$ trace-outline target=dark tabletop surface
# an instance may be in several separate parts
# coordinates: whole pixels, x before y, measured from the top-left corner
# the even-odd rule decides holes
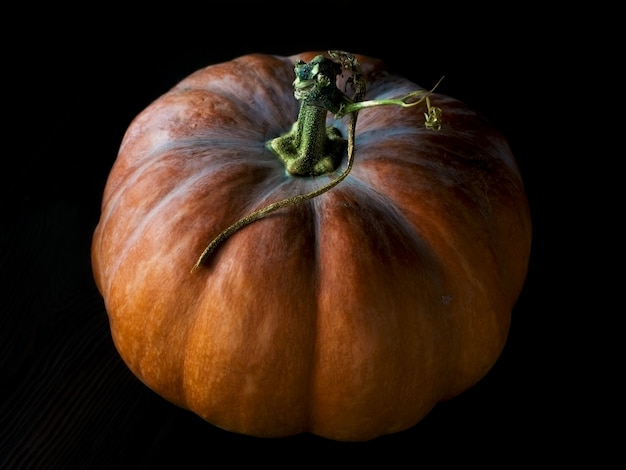
[[[583,384],[599,377],[594,361],[580,343],[580,335],[593,327],[577,314],[582,306],[573,298],[580,286],[565,262],[572,255],[561,234],[573,210],[565,189],[556,191],[568,162],[561,143],[567,133],[553,125],[559,100],[558,86],[566,81],[560,68],[573,42],[552,34],[553,18],[538,17],[512,30],[511,13],[497,12],[497,20],[457,18],[452,25],[445,10],[422,17],[421,7],[388,7],[354,12],[354,2],[336,2],[335,13],[354,22],[320,26],[322,33],[308,33],[312,22],[255,19],[249,27],[240,22],[242,15],[257,18],[257,14],[230,8],[199,22],[196,12],[188,11],[189,29],[173,18],[129,19],[122,12],[93,27],[95,17],[40,26],[24,20],[19,38],[24,47],[10,51],[5,76],[5,94],[10,106],[2,171],[0,245],[0,468],[127,468],[153,468],[161,464],[189,468],[196,462],[217,466],[225,457],[234,462],[254,456],[255,461],[297,466],[299,462],[378,456],[389,460],[391,469],[405,462],[469,463],[564,461],[606,453],[589,445],[594,425],[588,423],[601,413],[585,405],[599,400],[581,392]],[[437,406],[422,422],[404,432],[363,443],[336,443],[305,434],[283,439],[260,439],[225,432],[166,402],[143,385],[126,368],[113,346],[103,303],[91,276],[89,248],[104,184],[126,127],[134,116],[183,77],[201,67],[254,51],[285,55],[332,48],[380,57],[426,88],[445,75],[439,91],[459,98],[481,111],[505,133],[522,170],[533,216],[533,249],[526,285],[514,310],[510,337],[498,363],[479,384],[455,399]],[[525,35],[535,36],[536,41],[520,40]],[[227,18],[225,29],[214,26]],[[395,20],[377,25],[382,18]],[[590,255],[579,253],[580,262]]]

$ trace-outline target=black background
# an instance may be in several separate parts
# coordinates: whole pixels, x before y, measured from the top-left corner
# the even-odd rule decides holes
[[[172,463],[186,469],[198,461],[203,468],[252,459],[259,464],[290,465],[348,457],[354,464],[362,457],[385,459],[390,467],[421,464],[563,463],[605,458],[612,449],[611,436],[599,438],[613,417],[616,388],[605,382],[599,366],[607,357],[597,333],[597,318],[588,316],[583,264],[593,262],[594,254],[580,247],[589,241],[581,231],[597,217],[570,173],[585,156],[580,146],[586,107],[568,106],[589,84],[581,75],[593,60],[595,49],[584,46],[586,34],[556,12],[551,16],[512,7],[458,10],[392,2],[371,6],[340,2],[274,7],[272,3],[214,2],[201,9],[173,5],[131,12],[93,7],[88,11],[41,9],[7,20],[18,25],[6,40],[4,61],[5,139],[1,192],[0,251],[0,468],[114,468],[121,464],[143,469]],[[136,380],[119,359],[111,341],[105,309],[91,277],[89,247],[106,178],[124,132],[134,116],[183,77],[201,67],[252,52],[288,55],[308,50],[340,49],[378,57],[426,89],[445,75],[438,91],[461,99],[487,116],[506,135],[521,168],[533,214],[533,248],[526,286],[514,310],[510,338],[498,363],[480,383],[459,397],[440,405],[412,429],[365,443],[336,443],[305,434],[283,439],[260,439],[224,432],[161,399]],[[574,221],[582,211],[587,222]]]

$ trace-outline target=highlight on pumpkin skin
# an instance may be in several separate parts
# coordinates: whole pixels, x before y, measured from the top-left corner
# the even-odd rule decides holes
[[[318,55],[307,64],[299,60],[295,65],[294,96],[301,104],[298,120],[287,134],[268,142],[268,148],[276,153],[285,146],[276,144],[285,140],[297,142],[318,143],[325,145],[334,133],[331,129],[303,125],[302,119],[320,122],[325,121],[326,113],[331,112],[337,120],[349,115],[347,147],[347,163],[345,168],[337,178],[311,192],[297,195],[278,201],[253,212],[237,221],[222,231],[208,244],[191,269],[191,273],[197,270],[222,242],[237,231],[279,209],[295,205],[318,196],[330,190],[346,178],[353,167],[355,147],[355,131],[358,114],[362,109],[389,105],[409,108],[425,102],[427,109],[425,115],[425,127],[430,130],[440,131],[442,123],[442,110],[431,105],[429,97],[444,78],[443,76],[430,91],[418,90],[397,98],[360,101],[366,90],[366,81],[355,56],[347,52],[332,50],[328,52],[330,59]],[[351,74],[345,83],[354,87],[355,93],[351,98],[341,92],[328,76],[328,70],[334,70],[338,76],[343,68]],[[312,134],[316,132],[325,132],[326,140],[320,139],[315,135],[306,135],[307,132]],[[289,160],[278,155],[283,163]],[[323,155],[319,148],[313,149]]]

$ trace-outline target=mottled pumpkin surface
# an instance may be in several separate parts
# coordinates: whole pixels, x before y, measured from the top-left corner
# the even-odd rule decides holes
[[[365,440],[406,429],[418,423],[437,403],[461,393],[479,381],[496,362],[507,339],[512,308],[520,294],[527,271],[531,239],[531,220],[521,177],[507,142],[485,119],[456,99],[434,93],[430,102],[443,110],[444,125],[439,132],[424,128],[424,107],[381,106],[360,111],[357,122],[354,166],[348,177],[333,189],[309,201],[273,213],[230,236],[197,271],[189,272],[208,243],[228,226],[254,210],[284,198],[310,191],[339,176],[346,161],[333,173],[317,177],[292,177],[265,144],[290,129],[300,108],[293,94],[294,64],[297,59],[311,60],[317,52],[288,57],[249,55],[198,70],[148,106],[129,126],[104,191],[101,216],[92,241],[92,267],[97,286],[104,299],[116,348],[132,372],[158,394],[221,428],[255,436],[275,437],[307,432],[338,440]],[[421,88],[392,72],[378,59],[357,56],[368,81],[365,99],[394,98]],[[347,134],[348,118],[338,120],[329,114],[328,122]]]

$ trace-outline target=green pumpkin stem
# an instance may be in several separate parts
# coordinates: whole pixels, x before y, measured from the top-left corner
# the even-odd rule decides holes
[[[289,132],[269,141],[267,145],[283,163],[289,174],[296,176],[318,176],[335,171],[342,160],[348,144],[336,127],[326,125],[328,113],[340,114],[350,105],[365,92],[365,81],[356,61],[343,58],[338,62],[319,54],[308,63],[299,60],[295,65],[294,97],[301,102],[297,120]],[[355,97],[349,98],[336,87],[337,75],[341,74],[344,67],[352,73],[350,79],[357,89]],[[340,53],[333,51],[331,57],[338,57]]]
[[[357,60],[353,55],[342,51],[329,51],[329,58],[319,55],[307,63],[299,60],[295,65],[294,95],[301,103],[298,118],[289,132],[269,141],[267,145],[285,165],[287,171],[293,176],[314,177],[333,172],[337,169],[347,149],[347,165],[337,178],[308,193],[293,196],[276,202],[253,212],[237,221],[217,235],[204,250],[192,268],[192,272],[198,269],[220,244],[235,232],[279,209],[295,205],[318,196],[333,188],[347,177],[353,167],[355,147],[355,130],[358,113],[361,109],[384,105],[394,105],[402,107],[411,107],[426,100],[427,108],[425,127],[438,131],[441,126],[441,110],[430,105],[429,96],[439,83],[430,91],[417,90],[400,98],[361,101],[365,93],[366,83]],[[339,118],[350,115],[347,140],[343,138],[339,129],[325,126],[329,111]],[[351,74],[347,81],[354,87],[355,92],[351,99],[336,87],[336,78],[344,69]]]

